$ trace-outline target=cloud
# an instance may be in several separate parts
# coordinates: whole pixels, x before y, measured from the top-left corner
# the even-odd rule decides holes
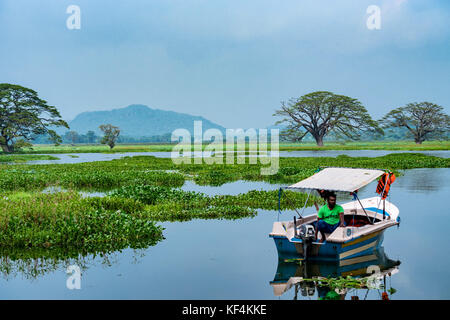
[[[12,40],[20,36],[33,43],[53,41],[53,45],[73,45],[91,47],[109,46],[114,47],[121,44],[140,43],[164,45],[169,50],[180,50],[180,46],[199,46],[198,52],[210,44],[218,50],[226,49],[232,47],[258,44],[262,46],[282,43],[288,47],[309,48],[313,47],[318,50],[334,50],[338,53],[358,53],[384,46],[419,46],[432,41],[446,41],[449,36],[448,20],[450,22],[450,14],[448,10],[443,10],[433,2],[424,0],[417,0],[413,3],[406,0],[362,0],[357,2],[346,0],[337,1],[289,0],[278,1],[272,0],[154,0],[150,1],[138,0],[122,2],[77,0],[82,12],[82,29],[78,33],[76,38],[65,29],[66,8],[72,1],[61,1],[56,5],[49,0],[20,2],[10,0],[4,2],[0,24],[2,35]],[[373,4],[381,6],[382,30],[372,31],[366,28],[367,7]]]
[[[438,103],[448,106],[448,58],[443,52],[449,48],[449,13],[447,1],[349,0],[302,0],[131,0],[127,1],[85,0],[48,0],[32,1],[0,0],[0,35],[2,42],[0,65],[4,82],[20,83],[35,89],[54,104],[64,106],[65,114],[73,115],[90,107],[116,107],[136,103],[205,115],[215,121],[259,121],[259,115],[269,121],[279,101],[308,91],[325,89],[357,97],[369,102],[377,112],[380,105],[408,102],[412,95],[436,97]],[[75,3],[81,7],[81,30],[71,31],[66,28],[67,6]],[[367,30],[367,7],[373,4],[381,6],[382,19],[381,30]],[[435,59],[439,53],[443,56],[442,61]]]
[[[395,44],[406,47],[417,47],[432,42],[441,42],[448,41],[450,30],[448,27],[450,19],[450,12],[432,2],[423,0],[418,0],[413,4],[411,1],[403,0],[390,1],[386,0],[381,5],[383,24],[383,28],[387,30],[386,39],[391,44]]]

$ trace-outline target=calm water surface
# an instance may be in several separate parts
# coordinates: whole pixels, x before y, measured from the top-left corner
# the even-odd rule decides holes
[[[109,154],[105,153],[81,153],[59,154],[51,154],[51,156],[59,158],[58,160],[44,160],[28,161],[27,164],[52,164],[73,163],[77,163],[99,161],[107,161],[115,159],[119,159],[124,157],[141,156],[152,156],[164,158],[171,158],[171,152],[128,152],[126,153],[113,153]],[[450,151],[399,151],[377,150],[325,150],[321,151],[279,151],[279,157],[335,157],[341,155],[345,155],[353,157],[374,157],[383,156],[392,153],[410,153],[412,152],[419,153],[446,158],[450,157]],[[201,153],[192,153],[191,156],[198,157],[202,155]],[[204,156],[210,156],[210,153],[206,152]]]
[[[66,286],[67,279],[66,268],[70,261],[61,261],[59,265],[47,269],[37,276],[29,273],[30,266],[17,264],[8,272],[0,268],[0,299],[96,299],[100,298],[123,299],[292,299],[296,296],[294,287],[280,295],[275,295],[271,282],[277,277],[278,259],[275,245],[268,235],[277,216],[277,212],[260,210],[256,217],[233,221],[221,220],[195,220],[188,222],[163,223],[165,240],[152,247],[137,251],[129,249],[110,255],[106,258],[87,256],[84,262],[80,290],[69,290]],[[446,203],[450,190],[450,169],[415,169],[405,171],[405,175],[398,178],[391,189],[390,200],[399,207],[402,221],[399,229],[391,228],[385,232],[384,252],[391,260],[399,260],[398,272],[387,279],[387,285],[397,290],[390,299],[450,299],[450,279],[448,247],[450,238],[450,220]],[[261,183],[233,182],[220,187],[202,187],[189,183],[184,186],[184,190],[193,190],[213,194],[235,194],[254,189],[277,189],[276,185]],[[346,300],[357,294],[362,299],[381,299],[381,290],[352,290],[345,295]],[[376,184],[372,183],[360,192],[360,197],[374,196]],[[282,220],[292,219],[294,212],[285,212],[280,216]],[[317,299],[317,289],[310,298],[297,294],[297,299]],[[313,213],[313,209],[309,208],[304,212]]]

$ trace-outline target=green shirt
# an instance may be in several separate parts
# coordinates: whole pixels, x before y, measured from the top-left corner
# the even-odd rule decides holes
[[[336,204],[332,210],[329,209],[327,204],[320,208],[320,209],[318,213],[318,218],[322,219],[327,223],[331,225],[334,225],[340,222],[339,215],[340,213],[344,212],[344,210],[341,206]]]

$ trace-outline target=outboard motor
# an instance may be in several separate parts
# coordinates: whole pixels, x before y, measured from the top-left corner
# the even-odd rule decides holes
[[[300,232],[299,232],[301,240],[310,240],[312,241],[315,237],[315,229],[313,225],[302,225],[300,228]]]
[[[300,228],[300,239],[301,237],[303,244],[303,248],[304,258],[306,261],[308,254],[308,249],[315,238],[315,231],[314,226],[310,225],[302,225]]]
[[[295,234],[297,233],[296,222],[296,218],[294,217],[295,236],[300,238],[302,239],[303,247],[303,252],[304,258],[306,261],[308,253],[308,248],[312,242],[315,238],[315,229],[313,225],[305,224],[304,224],[300,226],[299,235]]]

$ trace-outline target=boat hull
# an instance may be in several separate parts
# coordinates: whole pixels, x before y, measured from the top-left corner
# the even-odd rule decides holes
[[[325,242],[321,244],[316,242],[310,243],[307,248],[307,259],[313,261],[332,261],[350,259],[370,254],[381,247],[384,236],[384,230],[380,230],[351,240],[343,243]],[[292,239],[290,240],[284,236],[270,235],[274,240],[278,252],[278,256],[280,260],[293,259],[305,259],[304,246],[302,239]]]

